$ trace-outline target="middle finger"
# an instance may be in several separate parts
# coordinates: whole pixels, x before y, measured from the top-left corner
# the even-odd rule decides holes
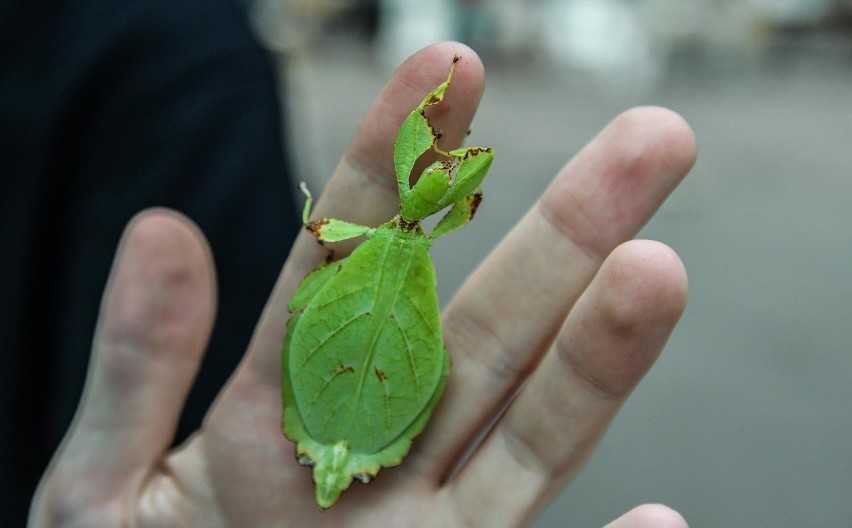
[[[539,361],[552,342],[570,310],[608,254],[620,243],[633,237],[692,166],[695,156],[695,141],[689,126],[676,113],[660,108],[638,108],[620,115],[561,171],[537,203],[466,282],[443,314],[445,342],[454,360],[446,392],[423,438],[415,444],[424,468],[443,480],[463,453]]]

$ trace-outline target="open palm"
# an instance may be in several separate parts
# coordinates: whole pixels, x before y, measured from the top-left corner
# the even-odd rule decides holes
[[[280,354],[288,314],[286,304],[302,277],[327,255],[306,232],[295,243],[241,364],[208,413],[201,430],[177,450],[168,451],[182,406],[199,366],[215,315],[215,276],[206,240],[188,220],[171,211],[149,210],[135,218],[125,232],[103,302],[86,389],[74,423],[43,480],[32,505],[31,526],[469,526],[515,526],[529,523],[580,469],[622,403],[660,353],[686,302],[686,276],[679,259],[668,247],[652,241],[629,241],[692,166],[695,146],[690,129],[677,114],[658,108],[637,108],[618,117],[558,174],[548,190],[463,286],[444,312],[444,336],[454,363],[445,394],[430,423],[400,467],[384,469],[370,485],[354,484],[331,510],[320,512],[314,501],[310,471],[296,463],[293,446],[281,435]],[[442,145],[460,144],[474,115],[484,84],[483,68],[474,52],[457,43],[441,43],[420,51],[396,72],[369,111],[319,203],[315,213],[373,226],[395,215],[399,204],[392,160],[393,140],[401,121],[429,90],[445,79],[447,63],[456,55],[462,57],[444,103],[430,115],[443,131]],[[661,506],[645,506],[623,516],[613,526],[683,526],[681,516]],[[336,247],[339,256],[352,247]]]

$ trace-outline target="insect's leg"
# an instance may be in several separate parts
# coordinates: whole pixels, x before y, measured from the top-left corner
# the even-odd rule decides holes
[[[426,168],[415,185],[407,192],[402,195],[400,207],[402,217],[409,221],[418,221],[435,213],[447,206],[441,206],[438,202],[448,191],[450,183],[449,165],[439,161]]]
[[[312,196],[309,190],[308,190],[305,182],[300,182],[299,187],[300,191],[306,196],[306,200],[305,205],[303,209],[303,216],[302,214],[303,225],[307,225],[310,211],[312,204]]]
[[[440,135],[435,132],[425,113],[425,108],[440,103],[451,81],[455,65],[460,57],[456,56],[451,64],[446,81],[441,84],[429,93],[421,103],[410,113],[401,126],[394,144],[394,152],[393,156],[398,185],[401,197],[409,192],[409,178],[416,162],[428,149],[433,148],[442,153],[436,144]]]
[[[447,192],[439,202],[442,208],[455,204],[479,188],[491,165],[494,154],[492,149],[481,147],[468,147],[448,152],[457,159],[452,170],[453,180]]]
[[[306,197],[306,201],[302,217],[304,227],[321,242],[333,242],[345,240],[367,234],[373,230],[373,228],[330,218],[323,218],[311,221],[309,219],[309,215],[312,202],[312,196],[308,190],[304,182],[300,183],[300,189]]]
[[[438,223],[430,235],[433,239],[437,238],[466,225],[473,217],[482,199],[482,194],[480,189],[477,190],[465,196],[456,202],[453,206]]]

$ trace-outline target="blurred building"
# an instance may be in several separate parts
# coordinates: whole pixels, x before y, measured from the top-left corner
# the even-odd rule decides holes
[[[614,83],[655,83],[673,68],[694,63],[716,67],[745,66],[764,56],[776,43],[805,35],[829,35],[849,41],[852,34],[852,0],[433,0],[427,3],[407,0],[252,0],[257,28],[271,47],[292,54],[309,53],[312,47],[357,40],[372,47],[374,59],[389,72],[416,50],[436,41],[450,39],[464,41],[496,65],[530,60],[542,67],[597,76]]]

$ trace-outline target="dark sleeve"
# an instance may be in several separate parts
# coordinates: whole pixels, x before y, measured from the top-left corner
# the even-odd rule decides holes
[[[272,64],[249,32],[242,12],[227,0],[89,1],[50,4],[41,11],[31,2],[18,22],[34,24],[26,46],[16,54],[12,75],[0,82],[0,95],[13,94],[3,105],[0,152],[5,188],[2,240],[4,257],[2,281],[13,291],[0,302],[15,327],[2,331],[4,353],[9,359],[2,381],[10,384],[2,396],[3,509],[7,512],[24,510],[37,479],[70,422],[82,388],[99,301],[122,228],[137,211],[152,206],[174,207],[197,222],[210,240],[219,276],[219,311],[212,341],[181,421],[178,441],[197,427],[207,407],[244,352],[255,323],[295,235],[298,223],[291,196],[282,133],[282,116]]]

